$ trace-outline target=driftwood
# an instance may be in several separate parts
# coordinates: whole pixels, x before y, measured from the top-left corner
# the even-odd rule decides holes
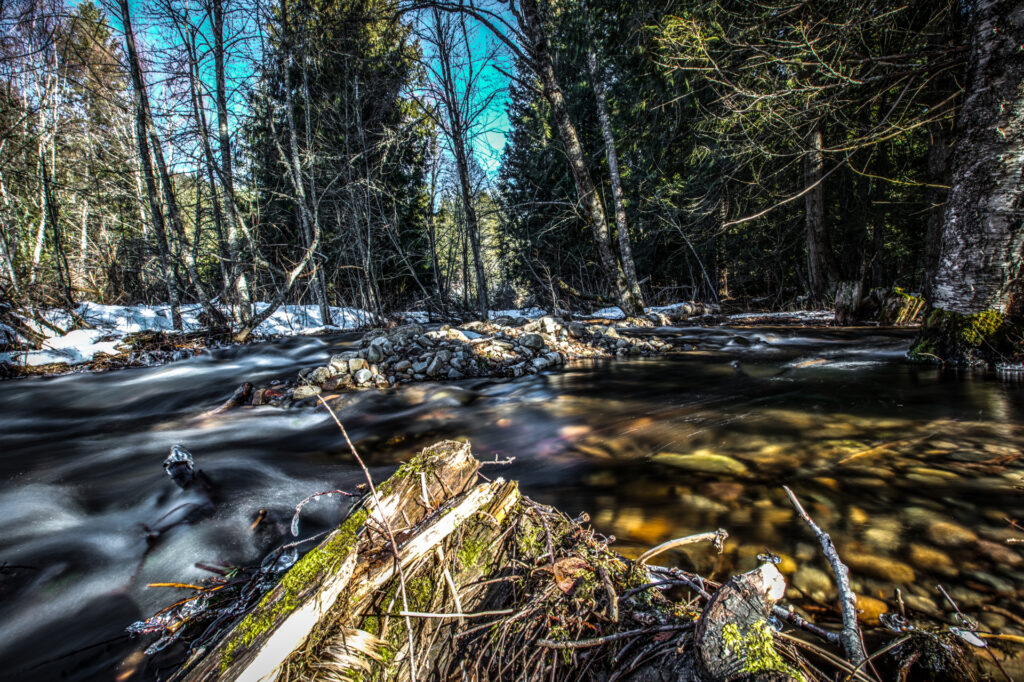
[[[446,441],[425,449],[363,500],[346,521],[288,570],[278,584],[215,641],[205,641],[175,675],[175,680],[420,679],[677,680],[717,682],[798,678],[801,661],[789,645],[777,647],[772,615],[786,582],[771,562],[719,585],[681,571],[628,560],[609,549],[607,539],[562,514],[521,496],[514,481],[477,482],[479,465],[465,443]],[[721,531],[672,542],[678,544],[722,538]],[[645,555],[645,562],[671,544]]]

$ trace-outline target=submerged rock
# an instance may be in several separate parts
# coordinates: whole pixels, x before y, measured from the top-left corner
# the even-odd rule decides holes
[[[652,456],[652,461],[677,468],[700,473],[744,475],[749,472],[746,465],[730,456],[708,453],[682,454],[670,452],[660,452]]]

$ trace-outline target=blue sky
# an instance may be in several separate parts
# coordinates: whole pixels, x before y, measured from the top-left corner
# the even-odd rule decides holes
[[[480,117],[471,144],[477,161],[491,178],[496,176],[510,126],[506,111],[508,79],[496,69],[488,68],[482,76],[478,96],[482,99],[488,96],[492,98],[486,110]],[[510,73],[514,67],[508,52],[489,31],[470,20],[469,25],[470,50],[476,60],[487,54],[495,53],[498,66]],[[146,15],[149,8],[148,0],[129,0],[136,36],[142,50],[150,49],[158,50],[169,38],[152,26]],[[250,66],[229,62],[229,79],[237,83],[253,74]],[[120,33],[121,25],[116,12],[108,12],[110,23]],[[160,80],[158,74],[151,74],[148,80],[152,88]],[[233,108],[245,106],[239,98],[233,104]],[[154,107],[159,105],[159,94],[154,92]],[[69,0],[73,6],[78,4],[83,0]],[[212,82],[212,72],[203,76]],[[507,7],[501,11],[507,15]],[[107,0],[112,4],[116,0]]]

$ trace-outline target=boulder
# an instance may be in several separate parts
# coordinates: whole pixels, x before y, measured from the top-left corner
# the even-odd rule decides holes
[[[330,367],[322,366],[313,370],[307,377],[310,382],[314,384],[321,384],[331,378],[334,374]]]
[[[353,353],[349,352],[333,355],[330,360],[329,365],[335,373],[349,373],[349,361],[354,355]]]
[[[311,385],[303,385],[294,389],[292,396],[293,400],[301,400],[317,396],[321,393],[321,389],[319,386]]]
[[[432,358],[426,369],[426,374],[430,376],[437,376],[441,374],[447,363],[442,358],[440,352]]]
[[[381,346],[383,345],[373,342],[367,349],[365,353],[365,359],[370,363],[379,363],[384,359],[385,354]],[[386,339],[384,339],[385,343]]]
[[[544,341],[540,334],[534,333],[529,333],[521,336],[519,340],[521,345],[532,350],[540,350],[544,345]]]

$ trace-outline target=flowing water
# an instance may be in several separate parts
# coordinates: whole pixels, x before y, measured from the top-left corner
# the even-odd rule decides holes
[[[586,509],[599,532],[616,535],[619,550],[631,555],[672,537],[722,527],[731,533],[723,555],[698,545],[659,558],[716,579],[752,567],[766,548],[783,558],[779,567],[790,577],[790,598],[823,624],[835,621],[833,587],[814,540],[787,503],[781,485],[790,485],[819,524],[830,531],[853,574],[857,592],[890,603],[897,584],[911,613],[946,617],[952,610],[935,589],[942,583],[961,607],[991,629],[1023,635],[1024,547],[1004,545],[1004,539],[1018,536],[1006,519],[1023,517],[1024,385],[991,376],[909,364],[903,358],[912,336],[907,330],[764,328],[664,328],[656,333],[683,338],[695,349],[669,357],[572,364],[561,371],[514,380],[421,384],[391,391],[351,394],[338,401],[339,415],[378,480],[418,448],[442,438],[469,438],[479,458],[516,458],[511,464],[485,466],[485,473],[519,479],[528,495],[573,514]],[[119,662],[152,642],[127,638],[124,627],[174,602],[183,592],[146,586],[150,582],[195,581],[211,575],[194,564],[257,562],[286,530],[294,506],[312,492],[354,488],[362,479],[333,422],[322,408],[244,408],[207,415],[245,379],[259,385],[320,364],[357,336],[301,338],[225,350],[156,368],[0,383],[0,677],[15,679],[114,679]],[[165,475],[160,464],[172,444],[184,444],[216,486],[212,512],[205,513]],[[307,537],[339,522],[346,505],[335,497],[305,505],[301,531]],[[254,534],[250,529],[261,508],[270,512]]]

